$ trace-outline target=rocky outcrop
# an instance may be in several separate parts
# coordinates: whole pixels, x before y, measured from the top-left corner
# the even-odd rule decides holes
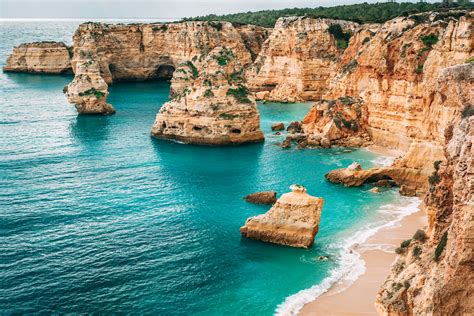
[[[326,147],[334,145],[356,147],[365,146],[370,144],[370,137],[367,132],[368,128],[368,111],[361,98],[342,97],[335,100],[323,100],[315,104],[303,120],[303,125],[304,133],[307,137],[308,144],[312,146],[322,146]]]
[[[174,71],[183,63],[188,61],[194,63],[202,62],[215,47],[222,46],[231,49],[244,68],[252,63],[252,56],[266,37],[266,29],[251,26],[236,28],[228,22],[187,22],[163,24],[107,24],[90,22],[80,25],[73,38],[74,42],[74,57],[71,62],[77,76],[92,77],[100,76],[103,80],[92,80],[93,88],[102,91],[104,87],[103,82],[110,84],[115,81],[130,80],[173,79],[172,88],[172,95],[181,93],[189,83],[173,77]],[[82,85],[82,78],[76,78],[68,88],[73,88],[77,84]],[[78,97],[68,99],[75,104],[85,103]],[[93,63],[95,67],[84,67],[84,63]]]
[[[293,185],[291,188],[292,192],[283,194],[268,212],[264,214],[249,218],[240,230],[241,234],[245,237],[273,243],[295,247],[309,248],[313,245],[315,236],[318,232],[321,213],[323,205],[323,199],[314,197],[307,194],[305,187],[298,185]]]
[[[472,12],[455,12],[421,14],[392,20],[380,25],[370,25],[361,27],[354,35],[336,67],[336,75],[330,80],[329,89],[323,98],[334,102],[341,98],[353,97],[361,99],[368,112],[366,129],[372,142],[381,146],[399,149],[407,152],[402,158],[395,161],[392,167],[407,174],[405,178],[409,180],[407,191],[423,193],[428,189],[427,180],[433,169],[433,163],[438,160],[443,160],[444,131],[465,106],[472,103],[472,66],[467,65],[455,67],[450,67],[462,64],[472,55],[474,44],[472,33]],[[314,119],[314,111],[307,116],[311,118],[304,128],[308,135],[319,134],[318,127],[329,119],[327,115]]]
[[[111,105],[107,103],[108,89],[108,85],[101,76],[99,66],[95,59],[88,59],[81,62],[77,62],[75,70],[76,74],[74,79],[64,90],[70,103],[74,104],[79,114],[111,114],[115,113],[115,109]]]
[[[430,189],[424,200],[424,209],[428,213],[429,223],[425,234],[416,233],[412,239],[404,242],[397,252],[399,253],[390,274],[380,289],[376,299],[376,307],[380,314],[399,315],[469,315],[474,313],[474,159],[474,116],[470,115],[453,124],[453,128],[449,128],[446,138],[448,142],[444,148],[446,163],[437,163],[429,181]],[[418,237],[427,234],[428,239]]]
[[[188,79],[187,86],[174,95],[173,99],[162,106],[157,116],[150,135],[158,138],[176,140],[186,143],[206,145],[236,145],[244,143],[251,143],[263,141],[264,137],[260,129],[260,118],[255,101],[248,91],[243,74],[243,68],[237,55],[231,48],[223,47],[215,47],[202,62],[196,61],[196,66],[190,61],[182,63],[176,72]]]
[[[3,72],[16,72],[39,73],[61,74],[68,73],[72,73],[71,62],[71,48],[60,42],[45,42],[24,43],[14,48],[12,54],[7,58],[6,64],[3,68]]]
[[[274,191],[264,191],[262,192],[256,192],[248,195],[244,197],[245,201],[255,204],[274,204],[277,200],[276,195],[278,194]]]
[[[338,47],[337,39],[328,30],[333,25],[340,25],[343,31],[350,32],[356,28],[356,23],[326,19],[317,19],[309,17],[286,17],[278,19],[271,34],[265,43],[255,62],[252,70],[248,74],[250,89],[256,93],[257,99],[277,101],[287,101],[291,102],[307,100],[319,100],[326,91],[328,81],[334,72],[337,60],[342,55],[343,49]]]

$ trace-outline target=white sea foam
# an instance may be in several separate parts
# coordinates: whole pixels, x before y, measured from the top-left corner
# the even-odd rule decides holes
[[[393,161],[394,163],[395,157],[393,156],[379,156],[370,161],[376,166],[380,166],[383,167],[392,165]]]
[[[417,198],[412,198],[402,197],[399,205],[389,204],[379,208],[379,213],[386,214],[390,212],[390,219],[384,222],[380,222],[368,225],[351,236],[344,239],[338,244],[333,245],[341,249],[337,259],[340,265],[331,271],[329,276],[324,279],[318,284],[287,297],[284,302],[279,305],[275,311],[275,315],[284,316],[297,315],[298,313],[305,304],[310,302],[329,290],[334,284],[338,283],[345,284],[345,287],[340,290],[341,291],[348,287],[363,274],[366,272],[365,263],[361,258],[360,253],[353,250],[364,243],[372,236],[382,229],[396,227],[404,217],[414,213],[417,211],[421,201]],[[380,247],[381,250],[388,251],[388,245],[372,245],[363,245],[359,248],[372,247]]]

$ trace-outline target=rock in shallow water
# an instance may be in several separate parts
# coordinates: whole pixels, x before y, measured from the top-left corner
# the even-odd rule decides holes
[[[321,213],[323,205],[323,199],[311,196],[306,193],[306,189],[300,185],[291,185],[292,192],[283,194],[267,213],[249,218],[240,230],[242,236],[267,242],[295,247],[308,248],[312,246],[314,242],[314,238],[318,231]]]
[[[281,123],[276,123],[271,126],[272,131],[283,131],[285,127],[284,128],[284,123],[279,122]]]
[[[266,191],[262,192],[258,192],[251,194],[248,195],[244,198],[247,202],[257,204],[273,204],[277,201],[276,196],[276,192],[274,191]]]

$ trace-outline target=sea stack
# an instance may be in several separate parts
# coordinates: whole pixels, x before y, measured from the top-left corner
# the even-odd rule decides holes
[[[295,247],[308,248],[312,246],[316,235],[319,229],[320,218],[324,200],[307,194],[305,186],[300,185],[292,185],[290,188],[292,192],[283,194],[267,213],[249,218],[240,230],[242,236],[267,242]]]
[[[216,47],[205,57],[185,62],[180,65],[176,71],[173,81],[179,81],[180,85],[172,84],[172,100],[163,105],[158,114],[150,134],[156,138],[174,140],[190,144],[211,145],[234,145],[259,142],[265,140],[260,127],[260,118],[255,101],[245,85],[244,70],[233,49],[225,47]],[[173,88],[179,86],[179,89]]]
[[[64,90],[70,103],[74,104],[79,114],[111,114],[115,113],[115,109],[111,105],[107,103],[108,89],[108,85],[102,77],[100,71],[100,67],[97,61],[91,58],[91,59],[81,61],[76,64],[76,75],[74,79]]]

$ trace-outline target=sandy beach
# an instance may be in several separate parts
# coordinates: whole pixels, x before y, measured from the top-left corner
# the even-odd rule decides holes
[[[324,294],[312,302],[306,304],[300,312],[300,315],[377,315],[374,305],[375,297],[381,285],[384,281],[396,256],[394,250],[404,240],[411,238],[417,229],[421,228],[426,225],[426,215],[420,210],[402,219],[399,226],[380,230],[365,243],[360,245],[356,250],[360,253],[362,258],[365,262],[366,272],[351,285],[337,283]]]

